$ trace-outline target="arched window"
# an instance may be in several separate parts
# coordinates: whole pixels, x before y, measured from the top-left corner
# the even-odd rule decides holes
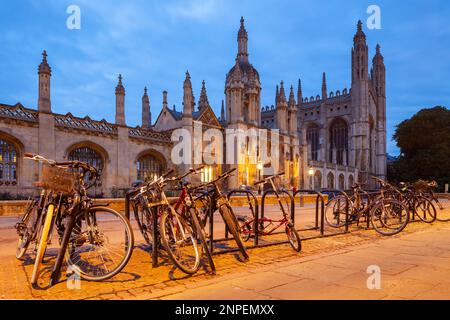
[[[17,185],[17,152],[14,146],[10,143],[4,140],[0,139],[0,185]]]
[[[345,190],[345,178],[343,174],[340,174],[339,177],[339,190]]]
[[[311,152],[310,159],[316,161],[318,161],[319,156],[318,158],[320,148],[319,143],[319,138],[320,130],[318,125],[316,124],[311,124],[307,129],[307,142],[311,147]]]
[[[139,158],[137,162],[137,179],[144,181],[152,181],[158,178],[163,174],[164,166],[162,162],[156,157],[150,154],[148,154]]]
[[[315,172],[314,179],[314,189],[316,190],[320,190],[322,186],[322,175],[320,171],[319,170]]]
[[[69,152],[68,156],[68,160],[71,161],[79,161],[84,162],[94,167],[101,172],[104,168],[104,162],[102,156],[95,150],[91,148],[86,146],[84,146],[76,148]],[[88,175],[84,178],[89,179]]]
[[[334,189],[334,185],[335,185],[334,181],[334,177],[333,173],[330,172],[327,177],[327,188],[331,190]]]
[[[333,151],[336,152],[336,163],[342,165],[348,165],[348,127],[346,122],[341,119],[336,119],[332,124],[330,128],[330,140],[329,161],[333,163]]]
[[[348,187],[349,189],[353,187],[354,183],[354,179],[353,175],[350,175],[348,179]]]

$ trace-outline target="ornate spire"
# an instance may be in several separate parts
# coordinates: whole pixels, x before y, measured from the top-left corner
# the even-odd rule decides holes
[[[242,38],[248,39],[248,34],[245,28],[244,21],[243,15],[242,17],[241,15],[240,24],[240,28],[238,32],[238,40]]]
[[[373,60],[374,65],[376,63],[380,63],[378,62],[384,63],[384,58],[382,54],[381,53],[381,48],[379,44],[377,44],[376,47],[376,53],[373,59]]]
[[[192,114],[195,103],[193,94],[192,89],[191,79],[190,75],[188,71],[186,71],[186,77],[184,81],[183,90],[184,91],[183,98],[183,116],[186,117],[192,117]]]
[[[301,79],[298,80],[297,98],[297,102],[300,106],[301,105],[303,101],[302,92],[302,88]]]
[[[248,53],[247,49],[248,39],[248,35],[244,25],[244,19],[245,18],[241,17],[240,24],[240,28],[238,32],[238,50],[237,59],[241,62],[248,62]]]
[[[209,103],[208,99],[205,85],[205,81],[203,79],[202,84],[201,92],[198,104],[198,107],[200,111],[205,109],[205,108],[209,107]]]
[[[295,108],[296,103],[295,99],[294,88],[291,84],[290,90],[289,101],[288,103],[290,108]]]
[[[356,44],[358,42],[365,42],[366,40],[366,36],[362,29],[362,24],[361,20],[358,20],[357,27],[357,31],[354,37],[354,43]]]
[[[38,72],[40,74],[46,74],[51,75],[51,68],[48,63],[47,60],[47,54],[45,49],[42,54],[43,58],[41,64],[39,65]]]
[[[221,107],[221,121],[225,121],[225,112],[224,101],[222,98]]]
[[[149,98],[147,92],[147,87],[145,87],[144,90],[144,94],[142,98],[142,127],[146,129],[150,127],[151,123],[151,118],[150,105]]]
[[[276,89],[275,100],[275,106],[276,106],[278,102],[279,92],[279,87],[280,86],[276,85]]]
[[[280,84],[280,89],[278,97],[278,101],[277,108],[279,104],[280,105],[285,106],[286,104],[286,99],[284,87],[284,84],[283,79]]]
[[[118,85],[117,85],[115,90],[116,96],[116,124],[118,125],[122,125],[122,126],[126,125],[125,120],[125,114],[124,110],[125,106],[125,89],[122,83],[122,76],[120,73],[118,79]]]
[[[118,83],[115,90],[116,95],[125,95],[125,89],[122,83],[122,76],[123,75],[119,74],[118,81]]]
[[[191,79],[190,76],[189,71],[186,71],[186,76],[185,78],[183,87],[186,88],[192,88],[191,80],[189,79]]]
[[[325,100],[327,99],[327,89],[326,78],[326,74],[327,73],[323,72],[322,85],[322,99]]]

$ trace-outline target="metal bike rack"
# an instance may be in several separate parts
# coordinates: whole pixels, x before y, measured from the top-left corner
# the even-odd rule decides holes
[[[159,244],[158,227],[158,219],[156,214],[155,213],[154,208],[151,208],[152,220],[152,236],[153,240],[152,251],[152,267],[154,268],[158,267]],[[137,207],[130,200],[131,195],[128,191],[125,196],[125,214],[126,218],[130,221],[131,224],[130,217],[130,202],[133,209],[133,213],[137,215]]]
[[[253,199],[254,207],[252,209],[254,221],[254,230],[257,230],[257,228],[259,221],[259,206],[258,199],[252,191],[243,189],[235,189],[230,191],[227,195],[227,198],[230,202],[231,197],[234,195],[245,194],[247,198],[247,200],[250,206],[252,206],[252,201]],[[257,246],[259,241],[259,234],[255,233],[254,241],[254,245]],[[226,225],[225,232],[225,237],[228,238],[228,229]]]
[[[301,229],[297,231],[319,230],[319,203],[320,205],[320,233],[323,237],[324,233],[324,217],[325,199],[323,194],[317,191],[313,190],[310,190],[305,189],[301,190],[297,190],[293,195],[294,201],[294,211],[295,209],[295,197],[302,194],[313,194],[317,195],[316,199],[315,214],[315,227],[306,229]]]

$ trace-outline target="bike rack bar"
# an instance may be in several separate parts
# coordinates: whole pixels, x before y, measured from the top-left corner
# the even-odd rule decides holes
[[[154,268],[158,267],[159,244],[158,241],[159,237],[158,236],[158,220],[157,215],[153,207],[151,210],[153,222],[152,231],[153,242],[152,249],[152,267]],[[131,200],[130,198],[132,193],[128,192],[127,191],[125,198],[125,214],[126,218],[130,221],[131,224],[130,217],[130,203],[132,207],[135,215],[136,217],[137,213],[137,208]]]
[[[294,211],[295,209],[295,198],[297,195],[304,194],[313,194],[317,195],[316,199],[315,214],[315,227],[311,229],[297,230],[300,231],[315,230],[319,229],[319,199],[320,201],[320,232],[322,236],[324,233],[324,213],[325,201],[324,196],[323,194],[319,192],[314,190],[302,189],[303,190],[298,190],[293,194],[294,202]]]

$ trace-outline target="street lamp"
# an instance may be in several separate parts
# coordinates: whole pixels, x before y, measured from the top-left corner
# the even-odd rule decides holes
[[[263,165],[262,161],[258,161],[257,163],[258,177],[258,181],[261,181],[261,172],[263,169]],[[258,194],[261,195],[261,185],[258,185]]]
[[[313,168],[309,168],[308,173],[308,174],[310,178],[310,187],[312,191],[313,188],[313,180],[314,170]]]

